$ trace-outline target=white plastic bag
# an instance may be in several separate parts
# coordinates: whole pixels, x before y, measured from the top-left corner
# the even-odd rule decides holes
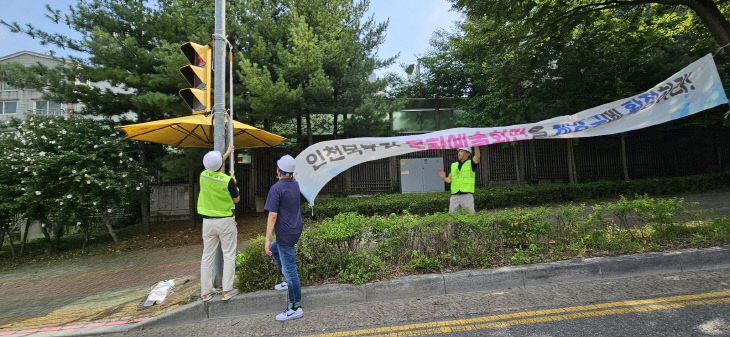
[[[158,282],[155,286],[153,286],[146,300],[143,305],[144,307],[148,307],[155,304],[159,304],[163,302],[166,297],[171,289],[175,287],[174,280],[170,279],[172,280],[162,281]]]

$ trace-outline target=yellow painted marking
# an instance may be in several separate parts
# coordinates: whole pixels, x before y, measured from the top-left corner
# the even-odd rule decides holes
[[[630,307],[612,310],[605,310],[589,312],[560,315],[539,317],[532,319],[519,319],[480,324],[468,325],[451,327],[451,332],[480,330],[492,328],[498,328],[516,325],[532,324],[537,323],[561,321],[580,318],[606,316],[631,313],[682,308],[691,306],[708,305],[730,303],[730,298],[720,298],[718,299],[700,300],[662,305],[634,307]],[[424,330],[405,331],[394,334],[398,337],[407,336],[411,337],[416,336],[442,334],[436,329],[422,329]],[[368,335],[368,337],[372,337],[395,336],[391,333],[386,335]]]
[[[730,296],[730,291],[715,292],[675,296],[641,300],[622,301],[588,305],[505,314],[485,316],[474,318],[423,323],[347,331],[312,335],[308,337],[342,337],[366,335],[387,337],[402,336],[415,336],[427,334],[437,334],[441,327],[449,327],[453,331],[462,331],[497,327],[581,318],[622,314],[636,312],[672,309],[693,305],[701,305],[714,304],[709,302],[720,301],[716,303],[730,303],[730,298],[723,298],[712,300],[698,300],[716,297]],[[534,317],[534,316],[561,314],[552,316]],[[689,301],[691,302],[673,303],[679,301]],[[606,309],[608,310],[590,311],[598,309]],[[575,312],[569,315],[563,313]],[[424,333],[419,331],[429,331]]]

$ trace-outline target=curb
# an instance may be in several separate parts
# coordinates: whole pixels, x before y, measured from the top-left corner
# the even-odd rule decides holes
[[[407,298],[478,291],[491,291],[512,288],[521,288],[542,284],[568,283],[651,274],[676,273],[709,269],[730,268],[730,244],[725,246],[699,249],[695,248],[666,252],[645,253],[612,257],[600,257],[482,270],[465,270],[451,273],[408,276],[392,280],[361,285],[330,285],[302,287],[303,307],[314,308]],[[287,305],[287,292],[267,290],[238,295],[227,302],[222,301],[218,298],[206,303],[199,301],[138,323],[125,326],[126,331],[191,322],[198,322],[211,319],[266,313],[274,315]],[[95,334],[119,332],[119,326],[112,330],[94,331]],[[85,335],[90,332],[76,331],[76,336]]]

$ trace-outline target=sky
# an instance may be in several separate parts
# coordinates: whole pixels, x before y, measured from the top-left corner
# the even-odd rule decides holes
[[[416,57],[424,55],[428,48],[428,44],[433,32],[441,28],[449,30],[453,28],[455,21],[461,18],[460,14],[450,10],[450,3],[445,0],[371,0],[369,14],[373,14],[376,21],[380,22],[390,20],[385,41],[378,50],[378,57],[385,58],[399,54],[400,56],[392,66],[376,71],[376,76],[381,76],[386,72],[394,72],[402,76],[404,75],[401,65],[415,63]],[[77,37],[74,32],[62,24],[54,24],[44,16],[46,12],[45,4],[50,3],[54,9],[66,10],[68,6],[77,2],[76,0],[2,0],[4,6],[0,14],[0,18],[6,22],[31,23],[37,27],[50,32],[59,32]],[[60,56],[67,56],[70,52],[54,46],[43,46],[37,41],[24,34],[10,32],[6,26],[0,24],[0,57],[25,50],[46,54],[53,50]]]

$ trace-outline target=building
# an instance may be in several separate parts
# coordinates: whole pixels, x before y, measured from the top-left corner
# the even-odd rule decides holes
[[[44,99],[43,94],[39,91],[31,89],[19,89],[12,86],[5,81],[0,76],[0,123],[15,118],[23,119],[28,115],[41,115],[64,116],[78,109],[78,104],[71,104],[60,102],[55,102]],[[50,56],[28,51],[22,51],[5,56],[0,57],[0,63],[16,63],[27,66],[41,64],[50,67],[58,66],[62,61]]]

